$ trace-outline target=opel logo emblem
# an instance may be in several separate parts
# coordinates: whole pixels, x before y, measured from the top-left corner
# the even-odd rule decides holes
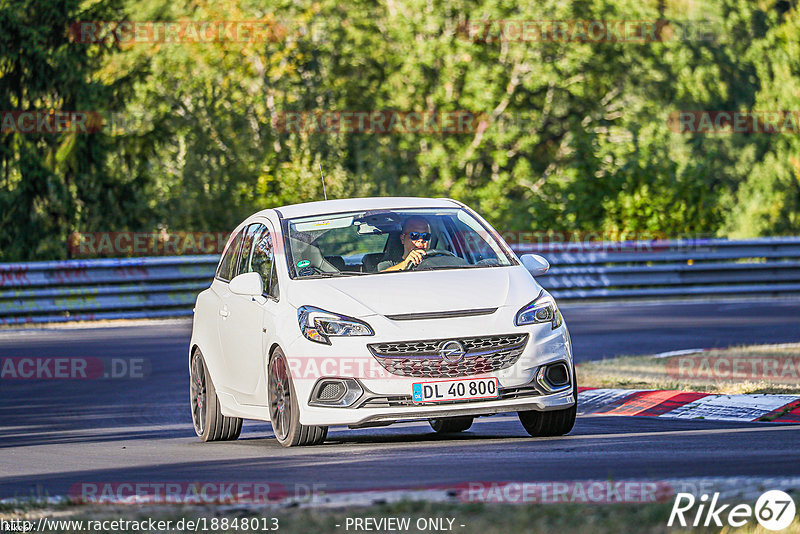
[[[465,351],[464,347],[459,341],[452,340],[445,343],[440,350],[440,354],[443,360],[449,363],[457,363],[464,357]]]

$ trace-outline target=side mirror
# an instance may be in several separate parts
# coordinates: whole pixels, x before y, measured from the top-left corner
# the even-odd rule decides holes
[[[262,296],[263,290],[262,278],[257,272],[250,272],[241,274],[233,278],[229,284],[229,288],[232,293],[245,296]]]
[[[540,276],[546,274],[550,267],[549,263],[543,256],[535,254],[525,254],[519,257],[524,267],[530,272],[532,276]]]

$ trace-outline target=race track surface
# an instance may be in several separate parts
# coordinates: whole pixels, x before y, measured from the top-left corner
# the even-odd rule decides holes
[[[58,380],[0,380],[0,497],[67,494],[71,486],[82,482],[251,481],[274,482],[290,489],[318,484],[327,492],[346,489],[405,488],[476,481],[513,480],[540,481],[601,479],[747,476],[800,476],[800,425],[664,420],[641,417],[579,417],[574,431],[565,438],[529,438],[514,414],[478,419],[469,432],[453,437],[437,437],[425,423],[406,423],[385,428],[354,430],[332,429],[324,446],[284,450],[275,443],[268,424],[247,422],[238,442],[201,444],[194,435],[188,408],[187,342],[191,331],[188,323],[97,328],[32,330],[0,333],[0,357],[84,356],[100,358],[136,358],[144,360],[147,377],[136,379]],[[639,354],[693,348],[800,341],[800,301],[747,302],[573,306],[562,306],[569,325],[578,361],[622,354]]]

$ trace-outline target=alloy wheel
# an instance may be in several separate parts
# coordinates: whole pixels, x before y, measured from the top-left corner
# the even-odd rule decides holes
[[[285,359],[281,354],[272,359],[270,364],[269,381],[270,405],[270,416],[274,426],[273,430],[277,438],[282,441],[288,436],[292,413],[291,390]]]
[[[206,380],[204,366],[201,358],[196,353],[192,359],[190,393],[192,409],[192,416],[195,429],[198,435],[202,435],[206,426]]]

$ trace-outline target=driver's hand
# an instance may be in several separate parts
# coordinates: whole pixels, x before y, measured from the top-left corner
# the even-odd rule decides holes
[[[406,267],[408,269],[411,265],[416,266],[421,262],[425,255],[426,251],[422,249],[415,249],[409,253],[405,260],[404,259]]]

